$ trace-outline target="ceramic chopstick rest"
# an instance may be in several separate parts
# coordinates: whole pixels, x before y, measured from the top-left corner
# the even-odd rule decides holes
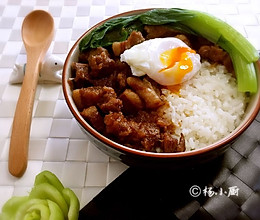
[[[46,57],[41,66],[39,78],[38,83],[61,83],[62,77],[63,61],[58,57],[54,55],[49,55],[51,56]],[[22,83],[23,81],[24,76],[25,72],[26,64],[15,64],[13,70],[9,79],[9,83],[11,84],[15,84]]]

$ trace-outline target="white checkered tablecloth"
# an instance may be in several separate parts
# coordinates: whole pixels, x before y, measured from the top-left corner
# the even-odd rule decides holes
[[[8,173],[8,153],[13,117],[21,85],[9,85],[9,78],[15,63],[26,63],[26,56],[21,37],[21,25],[25,16],[34,9],[42,9],[51,13],[55,22],[55,36],[48,53],[53,54],[65,60],[67,53],[73,44],[86,30],[100,21],[115,14],[135,9],[156,7],[179,7],[206,11],[226,21],[251,41],[256,48],[260,51],[260,0],[145,0],[141,1],[137,0],[40,0],[0,0],[0,7],[0,135],[0,208],[12,195],[27,195],[31,188],[35,177],[39,172],[46,169],[52,171],[58,176],[65,186],[72,188],[80,200],[81,207],[85,206],[93,197],[125,170],[127,166],[110,158],[95,148],[78,126],[69,111],[65,103],[60,84],[38,84],[36,98],[34,106],[29,153],[29,161],[26,173],[20,178],[16,178]]]

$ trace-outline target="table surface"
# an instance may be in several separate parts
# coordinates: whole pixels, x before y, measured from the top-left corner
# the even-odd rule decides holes
[[[35,9],[42,9],[51,13],[55,22],[55,35],[48,52],[65,60],[67,54],[74,43],[86,30],[102,20],[118,13],[141,8],[176,7],[200,10],[208,12],[224,20],[230,24],[246,37],[260,51],[260,0],[146,0],[142,1],[134,0],[61,0],[54,1],[46,0],[1,0],[0,5],[0,124],[0,209],[11,196],[18,195],[27,195],[33,184],[35,176],[43,170],[49,170],[56,174],[66,187],[70,187],[76,194],[80,200],[80,204],[82,208],[104,188],[123,172],[127,169],[127,166],[105,155],[93,146],[86,136],[80,129],[66,106],[60,84],[39,84],[36,92],[30,138],[28,167],[24,175],[20,178],[13,177],[8,171],[8,155],[12,123],[17,100],[20,92],[21,84],[13,85],[9,84],[9,79],[15,64],[25,64],[26,56],[20,33],[23,19],[29,12]]]

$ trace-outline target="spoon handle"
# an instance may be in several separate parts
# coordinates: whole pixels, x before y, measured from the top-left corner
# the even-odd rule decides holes
[[[40,59],[38,55],[32,54],[31,57],[28,53],[27,58],[27,62],[26,67],[25,74],[19,97],[17,103],[13,123],[9,152],[9,172],[14,176],[18,177],[22,176],[26,169],[27,168],[28,150],[30,131],[34,101],[37,84],[39,76]]]

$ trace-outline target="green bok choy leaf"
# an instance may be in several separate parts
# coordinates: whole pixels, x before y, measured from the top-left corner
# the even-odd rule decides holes
[[[126,40],[130,33],[134,30],[143,31],[145,25],[167,25],[181,32],[201,36],[218,45],[228,52],[231,57],[237,78],[238,88],[240,92],[249,92],[254,93],[257,89],[257,76],[254,64],[259,58],[258,52],[250,42],[241,34],[228,24],[221,20],[213,16],[206,13],[193,10],[189,10],[176,8],[170,8],[168,9],[157,9],[149,10],[141,14],[134,14],[129,16],[116,18],[108,21],[104,23],[100,26],[94,29],[80,41],[79,48],[81,52],[89,48],[104,47],[109,46],[116,41],[118,42]]]

